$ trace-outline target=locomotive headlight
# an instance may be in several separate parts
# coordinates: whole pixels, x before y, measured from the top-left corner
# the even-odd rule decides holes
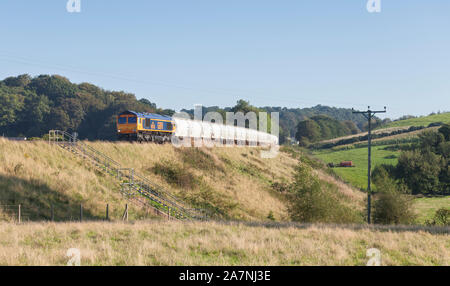
[[[120,133],[121,131],[119,128],[118,132]]]

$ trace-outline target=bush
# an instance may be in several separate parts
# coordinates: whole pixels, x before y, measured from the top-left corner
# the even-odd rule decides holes
[[[373,222],[380,224],[412,224],[415,220],[415,216],[412,203],[412,196],[408,195],[409,191],[404,185],[399,185],[390,177],[385,169],[380,168],[374,178],[374,182],[377,188],[378,193],[374,196],[373,213]]]
[[[200,170],[218,171],[225,172],[224,168],[216,164],[216,161],[213,156],[207,153],[199,148],[176,148],[175,151],[180,153],[182,159],[184,163],[193,167]]]
[[[357,212],[340,202],[337,198],[337,191],[332,189],[330,185],[320,181],[317,176],[311,174],[311,168],[301,162],[297,168],[294,181],[290,188],[292,192],[289,197],[290,204],[288,208],[292,220],[301,222],[314,223],[318,222],[323,223],[350,223],[361,222],[362,217]]]
[[[378,164],[380,165],[376,165],[371,174],[371,180],[375,182],[379,180],[379,179],[383,179],[384,176],[388,176],[391,178],[395,178],[397,174],[397,172],[396,167],[390,164]]]
[[[277,192],[282,193],[287,193],[289,190],[290,186],[287,182],[283,182],[283,181],[281,182],[274,182],[271,184],[271,188]]]
[[[186,188],[193,189],[198,181],[196,177],[190,172],[182,166],[177,164],[174,162],[164,161],[160,163],[159,162],[154,165],[151,169],[154,174],[162,176],[168,183],[176,186]]]
[[[442,209],[437,210],[432,221],[431,222],[429,221],[426,222],[427,225],[440,225],[445,226],[450,225],[450,209],[440,208]]]
[[[275,217],[274,216],[273,211],[269,211],[269,213],[267,217],[269,220],[274,221],[275,221]]]

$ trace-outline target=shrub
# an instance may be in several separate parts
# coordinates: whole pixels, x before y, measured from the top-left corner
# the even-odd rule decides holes
[[[186,169],[179,165],[174,162],[166,161],[162,161],[161,163],[157,163],[150,169],[154,174],[162,176],[168,183],[180,187],[186,188],[193,189],[198,181],[194,174],[193,174]]]
[[[415,216],[412,203],[412,196],[408,195],[409,190],[403,185],[398,185],[387,173],[385,169],[380,168],[374,179],[374,182],[377,188],[378,193],[374,196],[373,213],[373,222],[381,224],[412,224],[415,220]]]
[[[443,226],[450,225],[450,209],[441,208],[437,210],[434,216],[432,221],[427,221],[426,224],[431,225],[441,225]]]
[[[197,169],[202,170],[208,170],[212,171],[217,170],[223,172],[225,171],[224,168],[216,164],[216,161],[213,156],[207,153],[199,148],[176,148],[176,151],[180,153],[183,163],[187,164]]]
[[[289,197],[290,204],[288,208],[292,220],[302,222],[313,223],[317,222],[326,223],[352,223],[361,221],[361,217],[354,210],[343,204],[337,199],[336,190],[333,190],[330,185],[320,181],[317,176],[311,174],[311,168],[304,164],[300,163],[297,168],[294,181],[291,187],[292,192]]]
[[[269,213],[267,217],[269,220],[274,221],[275,221],[275,217],[274,216],[273,211],[269,211]]]
[[[392,178],[395,178],[397,174],[397,172],[396,167],[390,164],[378,164],[380,165],[376,165],[372,172],[371,177],[372,181],[376,182],[377,181],[380,179],[383,179],[384,176],[388,176]]]
[[[277,192],[282,193],[287,193],[289,190],[290,185],[286,182],[282,182],[284,181],[280,182],[274,182],[271,184],[271,188]]]

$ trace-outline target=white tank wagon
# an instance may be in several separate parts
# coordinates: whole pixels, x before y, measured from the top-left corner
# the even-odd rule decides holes
[[[252,129],[241,127],[202,121],[179,118],[173,118],[175,130],[173,136],[175,141],[185,145],[194,146],[200,145],[205,146],[238,145],[239,146],[274,146],[278,145],[278,137],[267,133]]]

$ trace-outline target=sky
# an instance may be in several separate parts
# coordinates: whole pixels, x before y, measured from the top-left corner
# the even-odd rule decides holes
[[[367,0],[166,0],[154,1],[80,0],[82,10],[78,13],[69,13],[66,8],[67,0],[0,0],[0,79],[25,73],[35,76],[41,74],[61,74],[76,83],[89,82],[108,90],[121,90],[135,94],[138,99],[146,98],[160,107],[174,109],[193,108],[195,103],[207,106],[233,106],[238,99],[244,99],[257,106],[279,106],[297,108],[313,106],[318,104],[364,110],[370,105],[373,110],[387,106],[387,115],[379,117],[397,118],[403,115],[426,115],[433,112],[450,110],[450,0],[381,0],[381,13],[369,13],[366,8]]]

